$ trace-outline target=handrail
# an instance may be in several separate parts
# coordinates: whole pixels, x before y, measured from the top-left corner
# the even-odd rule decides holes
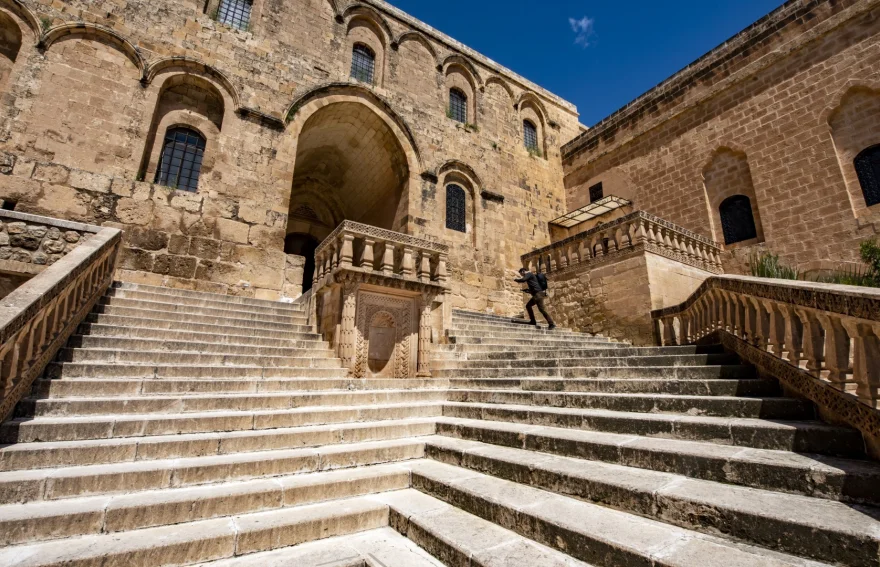
[[[716,274],[723,273],[720,245],[710,239],[695,233],[643,211],[637,211],[521,256],[523,266],[535,269],[540,266],[547,274],[569,270],[576,266],[597,263],[609,256],[640,248]]]
[[[692,344],[718,331],[724,331],[759,349],[808,373],[839,391],[854,394],[860,402],[880,410],[880,289],[840,285],[738,276],[715,276],[706,280],[690,298],[681,305],[652,312],[659,343],[667,345]]]
[[[19,401],[30,392],[33,382],[42,372],[111,284],[122,234],[119,229],[82,226],[96,233],[86,239],[66,255],[0,301],[0,419],[8,418]],[[35,216],[50,226],[55,220]]]

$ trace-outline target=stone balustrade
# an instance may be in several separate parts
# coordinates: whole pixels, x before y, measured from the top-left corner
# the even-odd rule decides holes
[[[316,250],[315,288],[319,288],[322,282],[337,271],[344,270],[370,273],[388,278],[447,287],[448,246],[416,237],[350,221],[344,221]]]
[[[0,302],[0,420],[9,417],[17,403],[30,392],[34,380],[40,375],[111,283],[120,246],[122,232],[116,229],[79,225],[81,235],[89,232],[90,236],[33,278],[12,292]],[[38,218],[42,225],[64,229],[68,222],[34,216],[28,222]]]
[[[608,260],[622,253],[640,248],[682,263],[716,274],[723,273],[720,246],[713,241],[643,211],[638,211],[529,253],[522,256],[523,266],[535,271],[539,268],[547,274],[559,273]]]
[[[695,343],[717,332],[724,332],[807,373],[837,391],[855,395],[861,403],[876,409],[880,407],[880,290],[859,287],[736,276],[717,276],[709,279],[682,305],[653,312],[658,342],[667,345]]]

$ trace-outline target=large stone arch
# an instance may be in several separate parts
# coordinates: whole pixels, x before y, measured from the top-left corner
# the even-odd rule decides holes
[[[412,193],[420,188],[420,174],[423,170],[420,154],[409,128],[387,103],[368,89],[353,85],[335,85],[323,87],[307,94],[292,105],[288,112],[289,131],[280,154],[292,163],[290,207],[299,204],[301,195],[330,193],[328,210],[340,210],[343,218],[402,232],[408,232],[409,208]]]
[[[144,81],[148,84],[154,82],[161,74],[186,73],[204,77],[226,92],[231,100],[233,110],[241,109],[241,99],[238,90],[224,73],[212,66],[200,61],[184,56],[175,56],[160,59],[150,63],[144,72]]]
[[[47,30],[43,36],[41,42],[42,47],[48,51],[57,43],[72,38],[78,38],[96,41],[112,46],[126,56],[139,70],[143,74],[146,70],[146,62],[140,52],[131,41],[115,31],[104,26],[86,23],[66,23]]]

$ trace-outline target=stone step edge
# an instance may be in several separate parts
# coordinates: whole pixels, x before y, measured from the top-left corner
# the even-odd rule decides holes
[[[319,333],[311,332],[301,332],[291,331],[286,334],[297,334],[309,336],[311,338],[299,338],[287,339],[261,336],[257,335],[226,334],[223,336],[233,337],[240,339],[260,339],[274,341],[295,341],[314,342],[328,344]],[[125,325],[111,324],[96,322],[84,322],[80,324],[79,329],[85,330],[95,326],[101,329],[130,329],[145,332],[148,334],[153,333],[161,334],[163,332],[171,331],[172,329],[157,328],[132,325]],[[86,333],[79,333],[80,336],[88,336],[127,339],[158,340],[128,335],[106,335]],[[209,333],[197,331],[174,331],[177,332],[183,332],[196,337],[216,337],[218,333]],[[215,342],[211,344],[227,344],[220,342]],[[270,331],[268,332],[285,333],[278,331]]]
[[[210,308],[214,305],[245,309],[250,308],[273,310],[294,315],[308,317],[304,307],[280,302],[265,305],[248,303],[229,302],[222,299],[194,297],[179,295],[171,295],[144,290],[117,288],[111,288],[103,297],[108,299],[113,298],[135,300],[154,301],[160,303],[180,304],[177,300],[182,300],[202,303],[202,305],[192,305]]]
[[[91,314],[99,316],[111,316],[158,321],[173,323],[180,323],[183,318],[186,323],[224,327],[244,327],[256,329],[275,330],[282,330],[289,327],[302,327],[311,328],[312,326],[305,323],[301,324],[290,322],[272,321],[260,319],[251,319],[197,314],[145,309],[107,305],[97,305]],[[118,310],[126,310],[135,314],[114,312]],[[208,320],[218,320],[219,322],[209,323]],[[178,315],[176,319],[169,316]]]
[[[63,347],[59,352],[69,353],[78,352],[112,353],[117,354],[135,353],[139,355],[171,355],[194,356],[231,357],[266,359],[270,360],[285,359],[335,361],[341,363],[341,359],[335,356],[303,356],[248,354],[202,352],[191,352],[176,350],[143,350],[115,349],[100,347]],[[89,362],[114,362],[116,361],[86,360],[77,361],[63,361],[84,363]],[[284,366],[263,365],[262,367],[280,368]],[[189,364],[175,363],[181,366],[189,366]],[[241,366],[239,365],[221,365],[225,366]],[[161,363],[154,366],[162,366]],[[254,366],[252,365],[240,365],[244,366]]]
[[[96,339],[110,341],[124,341],[147,344],[154,344],[158,342],[188,345],[182,349],[156,351],[166,353],[202,353],[211,354],[199,349],[206,344],[235,348],[301,351],[325,351],[329,355],[335,355],[335,351],[324,340],[311,341],[317,343],[315,347],[300,347],[266,346],[224,342],[220,343],[210,343],[172,339],[152,339],[140,337],[117,336],[101,335],[75,334],[70,337],[70,341],[84,341],[88,339]],[[105,347],[80,346],[65,348],[88,349],[117,350],[126,350],[130,352],[141,352],[154,351],[151,349],[109,349]],[[269,356],[283,356],[281,355],[265,355]]]
[[[192,297],[200,297],[213,298],[217,300],[222,300],[229,297],[230,302],[235,302],[235,300],[240,300],[257,305],[265,305],[270,306],[279,305],[283,306],[287,305],[296,308],[302,308],[300,303],[289,303],[231,295],[226,295],[200,291],[149,285],[145,284],[114,281],[112,285],[112,289],[122,289],[141,290],[156,293],[171,295],[180,295]]]
[[[272,308],[260,308],[256,306],[239,305],[238,308],[231,308],[232,304],[225,304],[226,308],[218,307],[211,305],[193,305],[171,301],[159,301],[152,299],[133,298],[116,295],[106,295],[99,299],[99,305],[123,308],[139,309],[182,314],[204,314],[210,316],[224,316],[212,314],[216,312],[255,316],[264,316],[283,319],[292,323],[299,320],[305,322],[308,318],[307,314],[303,313],[284,311],[274,313]],[[250,306],[254,309],[265,309],[262,311],[255,311],[245,308]]]

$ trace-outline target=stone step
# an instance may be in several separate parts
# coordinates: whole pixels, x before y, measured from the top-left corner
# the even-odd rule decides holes
[[[677,536],[686,541],[709,535],[701,544],[730,545],[725,565],[740,565],[732,551],[738,548],[717,536],[743,541],[750,553],[759,553],[754,546],[812,559],[857,567],[876,566],[880,543],[880,510],[869,508],[860,509],[838,502],[727,485],[638,469],[447,439],[428,443],[428,455],[446,465],[440,467],[427,463],[412,463],[414,486],[442,496],[466,509],[477,509],[489,520],[497,520],[514,502],[516,512],[556,527],[573,527],[571,522],[580,520],[585,540],[612,546],[624,558],[620,545],[633,546],[639,539],[635,534],[659,541]],[[516,527],[528,536],[540,533],[523,526]],[[564,523],[565,513],[581,512]],[[640,555],[652,558],[648,544]],[[594,561],[602,556],[590,554],[581,556]],[[614,536],[614,528],[628,530]],[[660,563],[682,565],[678,561]],[[471,476],[462,468],[478,474]]]
[[[207,292],[180,289],[123,282],[114,282],[112,289],[116,290],[146,292],[175,298],[197,298],[233,304],[251,305],[261,307],[287,308],[293,311],[304,311],[305,305],[297,303],[287,303],[270,300],[256,299],[247,297],[231,295],[224,295]]]
[[[448,417],[537,425],[670,439],[697,441],[781,451],[792,451],[855,458],[862,458],[865,454],[865,444],[860,433],[854,429],[830,425],[817,421],[773,421],[741,417],[723,417],[625,412],[595,409],[560,408],[507,404],[481,404],[448,402],[443,405],[443,416]]]
[[[104,338],[108,339],[121,338],[149,341],[176,341],[197,342],[201,344],[235,345],[252,346],[260,348],[292,348],[329,349],[329,344],[321,339],[321,336],[315,333],[283,333],[267,332],[264,336],[255,333],[244,334],[255,330],[243,329],[232,329],[228,327],[216,327],[216,332],[199,332],[191,330],[177,330],[173,327],[160,326],[155,328],[130,325],[83,323],[78,330],[79,336],[87,336],[93,339]]]
[[[330,538],[272,551],[251,554],[199,564],[193,567],[446,567],[413,542],[390,528],[381,528],[350,535]],[[560,565],[545,563],[541,567],[569,567]],[[473,567],[481,567],[476,562]]]
[[[513,369],[585,367],[596,366],[604,367],[637,366],[674,366],[678,367],[739,365],[741,361],[738,356],[731,354],[696,354],[692,355],[653,355],[631,356],[601,356],[597,355],[573,358],[565,358],[554,356],[530,359],[494,360],[438,360],[432,362],[432,369]]]
[[[211,325],[235,328],[239,327],[290,332],[309,332],[313,329],[309,325],[273,320],[269,317],[256,318],[228,317],[223,316],[201,315],[196,313],[174,312],[100,304],[95,306],[93,314],[157,320],[172,323],[181,323]]]
[[[565,380],[547,379],[468,379],[464,380],[448,379],[450,389],[471,390],[514,390],[554,392],[649,393],[700,396],[723,396],[774,397],[780,394],[779,385],[774,381],[762,379],[747,379],[743,380],[731,379],[708,380],[704,379],[686,380],[668,379],[664,380],[648,379],[595,379],[591,380],[569,379]]]
[[[245,304],[226,301],[224,296],[219,296],[202,298],[198,297],[172,296],[167,294],[148,291],[111,288],[106,295],[106,297],[181,305],[229,310],[238,310],[261,313],[284,315],[295,317],[306,316],[305,307],[279,302],[274,302],[267,305],[261,304]]]
[[[20,418],[7,421],[0,428],[0,443],[25,443],[145,437],[152,436],[241,431],[256,431],[295,427],[440,417],[443,413],[443,403],[429,403],[386,404],[336,407],[311,407],[272,411],[236,411],[193,413],[179,415],[145,414],[74,417],[52,417]]]
[[[187,523],[182,525],[140,529],[112,534],[102,534],[0,548],[0,565],[7,567],[66,567],[72,565],[124,565],[131,567],[179,566],[282,548],[329,537],[345,535],[388,526],[389,507],[366,496],[331,502]]]
[[[269,328],[244,325],[226,324],[206,324],[194,322],[187,320],[172,320],[151,317],[148,315],[136,317],[90,313],[86,318],[85,324],[98,324],[107,326],[167,330],[177,332],[210,333],[222,335],[227,334],[237,337],[245,336],[284,340],[309,340],[316,341],[322,339],[321,335],[317,334],[311,328],[300,330],[290,325],[283,325]]]
[[[245,344],[214,342],[204,342],[192,340],[176,340],[168,338],[158,338],[148,339],[111,336],[75,335],[68,342],[68,348],[75,348],[135,351],[141,352],[156,351],[183,353],[203,353],[231,355],[283,357],[297,357],[306,356],[316,358],[335,358],[335,353],[327,344],[320,341],[311,341],[308,347],[286,346],[264,346]],[[283,344],[290,344],[287,340]]]
[[[468,567],[589,567],[591,566],[555,549],[541,544],[424,493],[413,490],[406,490],[377,495],[371,498],[388,504],[390,508],[390,522],[393,527],[423,549],[442,560],[445,565]],[[409,567],[409,563],[403,563],[399,567]]]
[[[616,344],[611,339],[557,329],[551,330],[526,326],[519,328],[495,328],[487,326],[467,326],[467,328],[454,328],[449,330],[447,335],[451,337],[477,337],[510,338],[545,339],[578,341],[591,344]]]
[[[432,377],[437,378],[463,379],[486,378],[568,378],[572,379],[609,378],[625,379],[630,378],[643,378],[691,380],[696,379],[752,379],[757,375],[753,367],[741,365],[731,365],[727,366],[659,366],[573,367],[551,368],[517,368],[501,369],[495,368],[473,369],[440,369],[432,371]]]
[[[98,305],[104,310],[115,309],[128,309],[152,311],[168,315],[192,315],[256,321],[303,325],[307,324],[307,317],[303,314],[292,314],[288,313],[278,314],[272,311],[254,311],[247,309],[229,309],[190,305],[167,302],[163,302],[124,298],[112,296],[101,298]]]
[[[5,472],[103,464],[115,464],[153,460],[178,459],[229,455],[239,453],[252,453],[365,442],[404,439],[435,434],[435,427],[433,419],[406,419],[374,422],[347,423],[258,430],[201,433],[73,441],[18,443],[0,448],[0,470]]]
[[[424,442],[422,438],[360,443],[340,444],[320,447],[233,454],[216,456],[142,461],[22,471],[0,472],[0,504],[11,504],[41,501],[58,501],[66,499],[98,495],[126,494],[134,492],[224,483],[232,481],[275,477],[399,462],[424,458]]]
[[[534,346],[550,348],[564,348],[575,349],[590,348],[594,345],[598,345],[604,348],[612,348],[617,344],[627,346],[622,343],[612,343],[603,339],[589,338],[568,338],[552,336],[541,338],[532,335],[510,336],[499,336],[492,334],[476,333],[472,335],[449,335],[445,338],[451,344],[466,347],[473,345],[488,346],[496,346],[517,349],[522,349]]]
[[[45,376],[52,379],[61,378],[67,379],[84,378],[200,378],[227,379],[256,378],[345,378],[348,374],[348,370],[334,367],[326,368],[245,366],[207,365],[183,365],[171,363],[163,365],[107,362],[53,362],[46,367]]]
[[[685,440],[667,439],[501,422],[480,421],[444,417],[436,421],[439,435],[540,452],[687,476],[692,478],[840,501],[880,506],[880,493],[876,488],[880,482],[880,465],[872,462],[816,455],[731,446]]]
[[[236,481],[204,486],[165,489],[104,496],[95,496],[48,502],[36,502],[0,506],[0,546],[5,546],[79,536],[115,533],[294,507],[394,490],[410,489],[410,471],[399,464],[369,466],[357,469],[302,474],[255,480]]]
[[[447,401],[447,392],[442,390],[376,390],[372,391],[319,391],[259,394],[232,394],[154,395],[133,397],[105,398],[25,399],[17,406],[18,417],[45,417],[140,414],[175,414],[195,412],[281,410],[307,407],[352,406],[356,405],[443,402]]]
[[[450,390],[448,400],[452,402],[487,404],[495,403],[527,406],[596,409],[626,412],[683,414],[687,415],[794,420],[816,419],[814,407],[810,402],[791,398],[753,398],[722,396],[693,396],[662,394],[632,394],[581,392],[537,392],[501,390]]]
[[[325,391],[334,390],[351,391],[374,390],[408,390],[431,389],[448,390],[450,383],[447,379],[355,379],[348,378],[328,379],[249,379],[223,380],[201,379],[112,379],[69,378],[52,380],[38,380],[35,385],[35,397],[55,399],[77,397],[107,397],[181,394],[276,393],[302,391]]]
[[[57,359],[62,362],[87,363],[92,362],[121,364],[125,365],[138,364],[196,366],[260,366],[270,368],[341,368],[341,360],[332,356],[310,356],[306,353],[297,353],[303,356],[280,356],[228,354],[222,353],[201,353],[159,350],[153,351],[100,349],[96,348],[65,348],[60,350]]]
[[[557,348],[527,349],[503,349],[499,347],[491,349],[478,349],[473,347],[466,349],[458,348],[454,345],[442,345],[434,352],[436,360],[525,360],[542,359],[550,356],[556,358],[576,358],[599,357],[695,355],[724,354],[723,348],[719,346],[628,347],[624,345],[620,345],[609,348],[601,347],[582,349],[561,349]]]

